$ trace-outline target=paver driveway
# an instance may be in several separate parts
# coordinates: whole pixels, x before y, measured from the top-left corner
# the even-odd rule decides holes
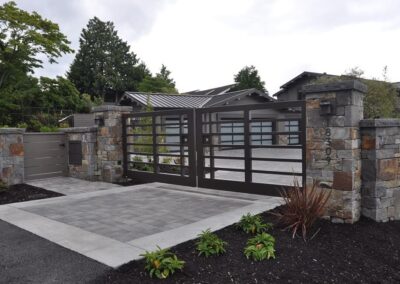
[[[147,250],[154,250],[157,244],[162,247],[169,247],[194,238],[204,229],[217,230],[238,221],[242,215],[249,212],[254,214],[274,208],[280,204],[281,198],[195,188],[155,183],[125,187],[116,187],[106,190],[95,191],[50,199],[31,201],[0,206],[0,219],[8,222],[56,243],[85,255],[105,264],[115,267],[134,259],[140,258],[140,254]]]

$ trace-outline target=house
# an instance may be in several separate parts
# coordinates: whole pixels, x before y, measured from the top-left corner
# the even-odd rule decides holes
[[[304,71],[287,82],[280,87],[280,90],[273,95],[278,101],[287,101],[302,100],[304,99],[301,93],[301,90],[305,85],[310,84],[317,79],[323,76],[336,77],[340,77],[337,75],[330,75],[332,74],[314,72]],[[397,105],[400,106],[400,82],[391,83],[397,91],[399,99]]]
[[[205,90],[197,90],[178,95],[154,93],[126,92],[120,100],[120,105],[128,106],[132,106],[134,112],[144,111],[149,104],[154,110],[189,109],[205,108],[268,103],[277,101],[275,99],[261,91],[254,89],[248,89],[236,91],[230,91],[234,85],[227,85],[221,87]],[[295,111],[286,109],[264,109],[266,110],[252,111],[252,118],[257,119],[262,119],[265,121],[255,122],[251,122],[251,130],[255,132],[261,132],[266,134],[252,136],[252,143],[256,145],[284,143],[293,144],[299,144],[299,139],[298,135],[272,135],[267,133],[278,131],[298,131],[299,126],[300,113]],[[239,122],[243,117],[243,111],[226,111],[220,110],[215,113],[215,118],[218,122],[218,132],[226,133],[219,138],[221,144],[230,145],[240,145],[243,141],[243,135],[239,135],[244,132],[244,122]],[[167,128],[166,133],[172,133],[177,130]],[[169,117],[169,124],[173,123],[174,118]],[[167,141],[172,143],[175,141]]]

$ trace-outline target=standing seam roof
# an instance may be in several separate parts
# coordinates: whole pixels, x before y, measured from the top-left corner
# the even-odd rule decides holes
[[[152,94],[132,92],[126,92],[125,95],[139,102],[144,105],[148,104],[147,103],[148,97],[150,97],[150,102],[153,107],[158,108],[200,108],[212,98],[208,96],[184,95],[175,95],[152,93]]]

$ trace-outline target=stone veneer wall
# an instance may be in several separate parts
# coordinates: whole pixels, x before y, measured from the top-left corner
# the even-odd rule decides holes
[[[367,87],[359,81],[353,80],[334,83],[306,86],[303,90],[306,101],[306,114],[307,118],[306,141],[307,187],[311,186],[314,180],[319,180],[322,188],[331,191],[331,196],[328,204],[327,215],[334,222],[354,223],[359,219],[361,208],[361,197],[360,193],[361,183],[361,170],[359,124],[363,117],[363,97]],[[322,115],[320,102],[330,101],[333,107],[333,113],[329,115]]]
[[[123,177],[123,160],[122,137],[122,115],[125,113],[132,113],[132,107],[116,106],[111,105],[109,106],[105,105],[103,106],[96,107],[92,110],[95,115],[95,120],[98,127],[97,140],[97,157],[98,169],[100,172],[101,180],[109,182],[113,182],[121,180]]]
[[[98,171],[97,156],[97,127],[76,127],[74,128],[67,128],[62,131],[66,133],[66,137],[67,145],[69,141],[81,141],[82,145],[82,165],[73,165],[69,164],[69,176],[71,177],[94,181],[100,180],[100,172]]]
[[[24,182],[24,152],[23,135],[26,129],[12,128],[0,128],[0,179],[8,185],[18,184]]]
[[[399,165],[400,159],[400,119],[374,119],[372,120],[362,120],[360,124],[362,142],[361,146],[362,152],[362,214],[365,216],[377,221],[400,220],[400,169]]]

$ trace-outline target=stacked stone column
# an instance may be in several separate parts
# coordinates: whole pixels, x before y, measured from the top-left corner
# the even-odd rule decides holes
[[[367,217],[377,221],[385,222],[391,220],[400,220],[400,157],[400,119],[369,119],[361,121],[360,126],[362,142],[361,148],[362,150],[362,178],[363,182],[362,189],[362,214]]]
[[[125,113],[132,113],[132,107],[114,106],[110,105],[110,106],[105,105],[93,108],[93,112],[95,115],[95,120],[98,127],[97,140],[97,158],[98,168],[102,180],[108,182],[114,182],[122,179],[123,171],[123,160],[122,137],[122,115]]]
[[[0,180],[9,185],[18,184],[24,182],[24,152],[23,135],[26,129],[12,128],[0,128]]]
[[[66,140],[68,144],[70,140],[71,141],[80,141],[82,148],[82,161],[81,165],[76,165],[68,164],[69,170],[69,176],[71,177],[94,181],[99,180],[100,171],[98,171],[97,158],[97,127],[76,127],[74,128],[68,128],[63,130],[66,134]]]
[[[361,180],[361,166],[359,123],[363,118],[363,97],[366,91],[366,86],[359,81],[353,80],[333,83],[307,86],[302,90],[306,100],[306,141],[307,187],[311,187],[314,180],[320,181],[321,190],[331,191],[330,199],[328,203],[326,215],[334,222],[354,223],[359,219],[361,209],[360,196]]]

